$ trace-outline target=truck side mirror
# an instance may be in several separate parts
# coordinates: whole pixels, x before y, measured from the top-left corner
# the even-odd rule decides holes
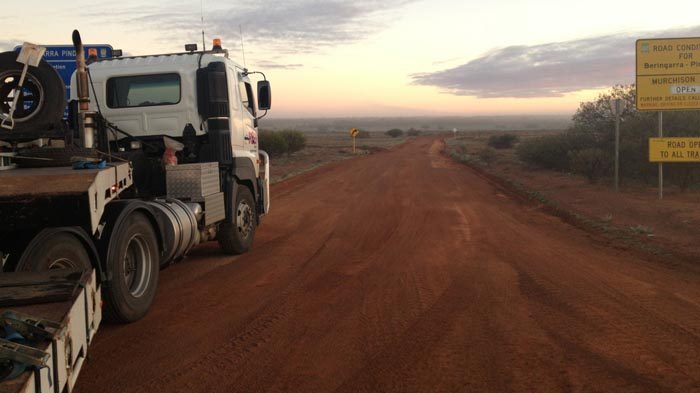
[[[258,81],[257,85],[258,95],[257,94],[258,100],[258,106],[259,110],[269,110],[271,107],[271,93],[270,82],[266,80]]]

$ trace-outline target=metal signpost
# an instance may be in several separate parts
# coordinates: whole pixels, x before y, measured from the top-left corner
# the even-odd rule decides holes
[[[700,37],[695,38],[651,39],[641,39],[636,41],[636,106],[639,111],[658,111],[658,137],[663,138],[663,111],[674,110],[689,110],[700,109]],[[659,161],[659,199],[663,199],[663,161]]]
[[[612,110],[615,117],[615,146],[614,169],[614,187],[616,192],[619,191],[619,156],[620,134],[620,119],[623,112],[625,108],[625,103],[622,99],[618,98],[612,101]]]
[[[359,134],[359,130],[356,128],[354,128],[350,130],[350,134],[352,138],[353,144],[353,154],[355,154],[356,148],[356,144],[355,140],[357,135]]]
[[[658,195],[660,200],[663,199],[663,162],[659,162],[658,167]],[[658,115],[658,137],[661,138],[663,137],[663,112],[659,110]]]

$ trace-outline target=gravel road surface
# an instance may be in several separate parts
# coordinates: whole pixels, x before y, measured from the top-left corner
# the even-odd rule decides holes
[[[619,248],[615,248],[509,195],[466,167],[444,157],[440,140],[423,136],[391,150],[334,164],[273,186],[271,214],[264,219],[251,253],[237,257],[221,256],[215,243],[200,246],[183,262],[162,271],[158,296],[150,313],[138,323],[102,326],[78,382],[78,392],[621,392],[700,392],[700,272],[692,266],[654,262]]]

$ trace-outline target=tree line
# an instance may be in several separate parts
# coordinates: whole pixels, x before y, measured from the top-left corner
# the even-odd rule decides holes
[[[635,107],[635,85],[618,85],[589,102],[582,103],[572,118],[572,125],[563,133],[535,138],[524,141],[517,147],[517,155],[523,161],[534,166],[584,175],[592,182],[612,175],[614,168],[615,118],[612,106],[614,99],[619,98],[625,102],[625,108],[621,116],[620,133],[620,172],[622,181],[634,181],[650,184],[656,183],[658,174],[657,163],[649,163],[649,138],[657,136],[658,124],[658,112],[637,111]],[[664,113],[663,121],[664,137],[700,137],[700,111],[669,111]],[[665,163],[664,168],[665,180],[677,186],[683,191],[697,186],[700,181],[700,163]]]

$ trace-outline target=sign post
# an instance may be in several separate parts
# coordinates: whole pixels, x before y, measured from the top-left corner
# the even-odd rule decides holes
[[[700,137],[663,137],[659,138],[649,138],[649,161],[661,163],[666,162],[688,163],[689,162],[700,162]]]
[[[612,109],[615,116],[615,146],[614,169],[614,188],[616,192],[619,191],[619,156],[620,134],[620,119],[621,115],[624,110],[624,100],[618,98],[613,101],[612,105]]]
[[[639,111],[659,111],[700,109],[700,37],[694,38],[658,39],[640,39],[636,41],[636,83],[637,89],[636,106]]]
[[[66,99],[70,100],[71,77],[76,69],[76,52],[73,45],[47,45],[43,57],[57,72],[63,81],[66,88]],[[90,50],[95,48],[98,59],[113,58],[113,49],[111,45],[99,44],[94,45],[84,45],[86,60]],[[18,46],[13,49],[17,52],[21,51],[22,46]],[[67,118],[67,109],[63,115]]]
[[[663,111],[674,110],[689,110],[700,109],[700,37],[690,38],[656,39],[640,39],[636,41],[636,106],[639,111],[658,111],[658,137],[663,139]],[[659,181],[659,199],[663,199],[663,161],[659,161],[658,177]],[[650,154],[652,148],[650,139]]]
[[[356,128],[354,128],[350,130],[350,134],[352,138],[353,144],[353,154],[355,154],[356,150],[356,140],[355,142],[356,137],[359,133],[359,130]]]
[[[658,167],[658,192],[659,200],[663,200],[663,162],[659,162]],[[658,117],[658,137],[663,139],[663,112],[659,110]],[[651,142],[650,145],[651,147]]]
[[[659,112],[659,138],[649,138],[649,162],[658,162],[659,166],[659,199],[663,199],[663,162],[700,162],[700,137],[677,137],[663,138],[662,120],[663,112]]]

